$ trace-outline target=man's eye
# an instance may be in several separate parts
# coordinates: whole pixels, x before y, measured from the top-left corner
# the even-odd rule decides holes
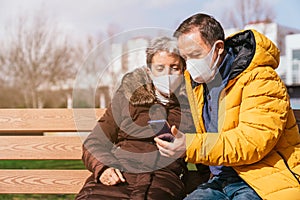
[[[202,57],[202,54],[200,53],[196,53],[190,56],[192,57],[190,58],[197,59]]]
[[[190,54],[184,59],[187,60],[186,58],[188,57],[190,59],[198,59],[202,57],[203,57],[201,52],[195,52]]]

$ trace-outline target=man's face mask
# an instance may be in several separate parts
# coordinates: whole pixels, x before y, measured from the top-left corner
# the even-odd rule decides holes
[[[193,80],[198,83],[207,83],[214,79],[218,69],[217,64],[219,60],[220,55],[218,53],[218,56],[215,62],[214,62],[211,67],[211,64],[216,45],[214,44],[212,48],[208,54],[203,58],[197,59],[188,59],[186,62],[187,71],[189,72]]]
[[[182,74],[178,75],[169,75],[157,76],[151,75],[151,78],[155,87],[158,91],[164,95],[169,96],[170,96],[171,93],[175,93],[174,92],[181,84],[183,80],[183,78]]]

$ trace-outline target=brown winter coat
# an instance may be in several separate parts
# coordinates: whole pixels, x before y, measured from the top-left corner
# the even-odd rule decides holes
[[[155,136],[153,130],[148,126],[147,122],[151,119],[167,119],[170,125],[174,125],[184,132],[195,132],[192,117],[190,113],[188,101],[186,97],[184,85],[179,88],[179,95],[173,96],[170,102],[165,106],[158,102],[154,94],[154,88],[144,68],[139,68],[125,75],[123,79],[120,87],[116,92],[111,104],[104,115],[98,122],[94,129],[85,141],[83,147],[83,161],[85,165],[93,174],[86,182],[76,199],[146,199],[181,199],[185,196],[184,187],[181,177],[186,173],[186,164],[183,158],[180,158],[175,161],[169,158],[161,157],[153,139]],[[99,182],[99,177],[106,168],[111,166],[121,170],[126,180],[126,183],[121,183],[115,186],[105,186]]]

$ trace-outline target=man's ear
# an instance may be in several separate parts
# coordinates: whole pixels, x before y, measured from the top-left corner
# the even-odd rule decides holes
[[[216,43],[216,48],[218,52],[219,56],[220,54],[221,56],[224,51],[224,41],[220,40],[217,40]]]

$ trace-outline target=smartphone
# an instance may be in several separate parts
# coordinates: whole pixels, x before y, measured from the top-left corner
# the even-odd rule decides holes
[[[170,133],[170,126],[168,122],[166,121],[168,120],[163,119],[161,120],[152,120],[148,121],[148,123],[153,130],[156,135],[156,136],[160,135],[164,133]]]
[[[153,130],[156,136],[158,136],[160,139],[165,140],[173,143],[174,137],[171,133],[171,128],[167,120],[163,119],[161,120],[152,120],[148,121],[148,123]]]

